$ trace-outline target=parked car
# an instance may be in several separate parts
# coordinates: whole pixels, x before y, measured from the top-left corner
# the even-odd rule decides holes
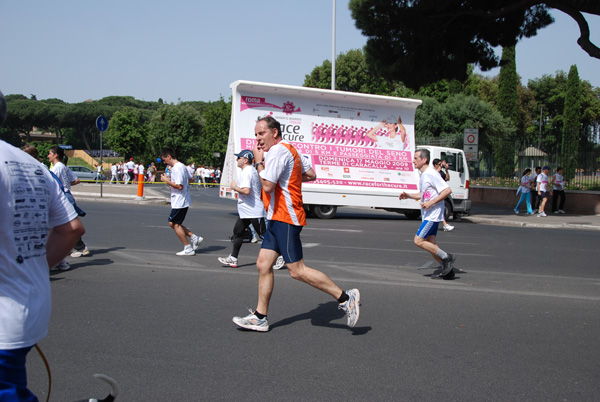
[[[98,173],[90,168],[83,166],[73,165],[69,165],[68,168],[82,181],[92,181],[97,180]],[[103,174],[100,175],[100,180],[106,180],[106,176]]]

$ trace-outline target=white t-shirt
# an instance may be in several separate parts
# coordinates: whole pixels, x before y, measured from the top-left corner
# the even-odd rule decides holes
[[[174,209],[179,209],[191,206],[191,199],[189,189],[189,181],[191,177],[188,172],[187,168],[182,162],[177,162],[172,168],[170,175],[170,178],[174,183],[183,185],[183,189],[181,191],[171,186],[171,207]]]
[[[435,169],[431,165],[421,174],[420,178],[419,189],[422,195],[421,202],[426,202],[436,197],[444,190],[449,187],[447,183]],[[421,208],[422,219],[423,221],[427,220],[433,222],[441,222],[444,218],[444,214],[445,202],[443,201],[435,204],[428,209]]]
[[[50,317],[51,303],[49,276],[49,269],[46,259],[46,244],[50,228],[64,224],[76,218],[77,214],[47,169],[32,157],[3,141],[0,141],[0,206],[0,283],[0,349],[9,350],[32,346],[46,336]]]
[[[381,136],[377,138],[377,143],[378,147],[386,149],[397,150],[404,150],[404,144],[401,139],[401,137],[399,134],[392,138],[388,136]]]
[[[59,178],[63,185],[66,191],[70,191],[71,186],[71,182],[75,181],[77,178],[77,176],[61,162],[57,162],[52,166],[51,171]]]
[[[536,182],[540,184],[539,187],[539,191],[543,192],[547,192],[548,190],[548,176],[542,172],[542,173],[539,174],[536,179]]]
[[[520,191],[524,194],[529,193],[530,191],[529,182],[530,184],[530,176],[526,175],[524,175],[521,179],[521,183],[524,184],[520,186]]]
[[[247,195],[238,192],[238,211],[240,218],[244,219],[255,218],[264,218],[264,205],[261,196],[261,186],[257,171],[251,166],[246,166],[241,172],[238,178],[237,188],[251,188],[251,193]]]
[[[557,190],[560,191],[564,190],[564,177],[561,175],[555,172],[554,177],[553,190]]]

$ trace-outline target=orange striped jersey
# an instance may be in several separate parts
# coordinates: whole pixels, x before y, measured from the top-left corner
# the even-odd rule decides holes
[[[262,178],[276,184],[273,191],[270,193],[263,192],[263,200],[267,214],[267,220],[274,220],[298,226],[302,226],[306,225],[306,215],[303,207],[301,187],[302,185],[302,175],[305,171],[303,166],[302,157],[292,145],[284,141],[282,141],[277,144],[272,146],[265,155],[265,169],[259,173]]]

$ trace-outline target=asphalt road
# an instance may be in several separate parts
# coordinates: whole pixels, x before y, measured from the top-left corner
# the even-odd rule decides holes
[[[286,270],[277,271],[269,318],[271,329],[267,334],[239,330],[230,320],[256,305],[257,274],[254,264],[260,245],[243,244],[239,269],[221,267],[215,258],[228,255],[236,208],[233,202],[216,198],[216,189],[194,190],[194,203],[185,221],[191,229],[205,238],[196,257],[177,257],[181,245],[167,225],[169,206],[95,202],[80,203],[89,214],[83,219],[87,232],[84,238],[93,253],[89,256],[71,260],[73,270],[52,274],[53,310],[49,336],[40,344],[50,362],[53,380],[52,401],[70,401],[107,395],[108,387],[92,377],[93,372],[109,375],[121,384],[121,401],[454,401],[508,400],[547,401],[591,401],[600,396],[600,349],[597,345],[600,327],[600,282],[597,271],[600,254],[597,232],[503,227],[458,222],[454,232],[438,234],[438,242],[444,250],[458,254],[456,280],[442,281],[430,279],[437,265],[411,242],[419,223],[393,213],[345,208],[332,220],[311,219],[302,233],[306,263],[325,272],[344,289],[359,287],[362,298],[360,319],[355,329],[346,328],[344,315],[330,297],[290,278]],[[41,358],[33,350],[28,360],[30,388],[45,400],[47,379]]]

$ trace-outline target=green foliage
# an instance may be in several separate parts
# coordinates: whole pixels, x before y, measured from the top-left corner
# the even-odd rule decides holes
[[[145,156],[147,145],[147,134],[148,128],[143,122],[141,110],[131,107],[126,107],[115,112],[110,120],[108,129],[104,138],[108,147],[127,159],[132,157],[136,160]]]
[[[502,65],[499,76],[498,97],[497,109],[506,118],[516,125],[518,114],[518,93],[517,89],[518,83],[518,76],[516,70],[516,65],[515,46],[503,47],[502,58]],[[501,177],[512,177],[514,173],[515,161],[514,145],[513,138],[505,134],[505,135],[497,138],[496,142],[494,155],[496,170],[496,174]]]
[[[164,105],[153,114],[149,127],[149,144],[148,148],[152,155],[159,156],[161,148],[169,147],[174,149],[179,160],[183,162],[196,158],[201,152],[203,144],[202,137],[204,129],[204,118],[193,106],[181,104],[179,105]]]
[[[551,24],[553,20],[544,3],[489,2],[478,0],[448,0],[444,1],[416,0],[383,1],[379,0],[351,0],[349,4],[356,26],[368,39],[365,49],[368,63],[378,74],[387,79],[401,81],[410,88],[417,89],[423,85],[444,79],[464,81],[468,76],[468,64],[476,64],[484,71],[499,66],[499,61],[492,48],[499,46],[513,46],[520,38],[534,36],[539,29]]]
[[[575,177],[575,170],[577,166],[578,152],[578,148],[580,137],[581,124],[580,117],[580,107],[579,102],[581,90],[580,89],[580,82],[576,65],[572,66],[569,71],[565,101],[564,112],[564,120],[562,144],[561,148],[564,164],[564,171],[565,179],[569,180]]]
[[[336,59],[336,90],[351,92],[388,95],[394,91],[394,85],[390,82],[369,71],[363,52],[360,50],[350,50],[348,52],[338,55]],[[305,76],[305,80],[303,86],[308,87],[326,89],[331,89],[331,76],[332,68],[331,61],[325,60],[321,66],[315,67],[311,73]]]
[[[218,101],[207,104],[204,115],[205,121],[205,125],[203,146],[197,160],[201,164],[222,166],[226,153],[230,127],[232,101],[227,102],[221,97]],[[221,155],[217,158],[213,157],[217,151]]]

